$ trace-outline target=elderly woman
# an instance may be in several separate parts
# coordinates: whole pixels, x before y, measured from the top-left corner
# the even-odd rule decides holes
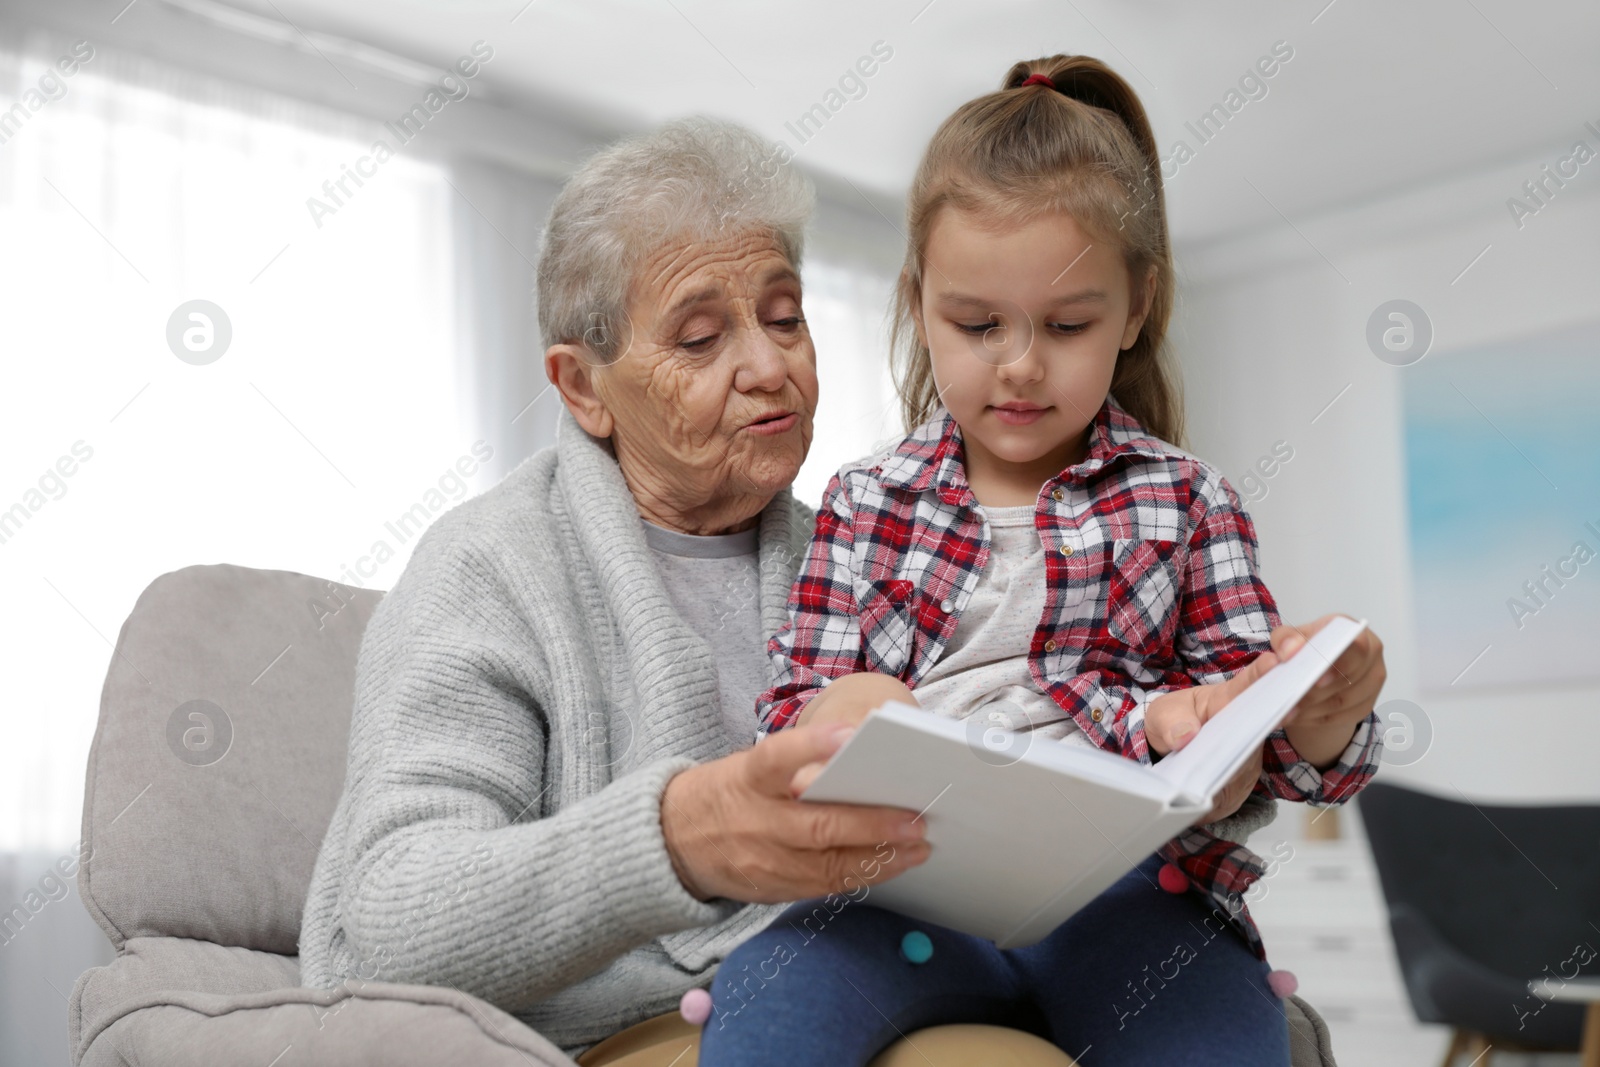
[[[735,126],[685,122],[605,151],[571,178],[551,212],[537,279],[546,368],[564,402],[555,446],[531,457],[489,491],[438,518],[369,623],[359,657],[346,786],[322,847],[305,910],[301,944],[302,982],[328,988],[351,976],[454,986],[503,1007],[573,1054],[628,1025],[674,1008],[684,991],[707,984],[721,957],[777,914],[761,906],[828,894],[888,841],[897,847],[884,878],[926,857],[918,823],[905,810],[801,805],[789,795],[790,778],[838,745],[825,731],[798,731],[755,747],[754,699],[767,684],[765,638],[777,630],[813,517],[787,491],[809,449],[817,392],[814,351],[802,314],[799,264],[813,193],[793,168],[770,168],[768,147]]]
[[[556,444],[526,460],[495,487],[438,518],[371,619],[360,651],[345,789],[322,846],[304,916],[300,953],[304,984],[329,988],[351,977],[455,986],[510,1011],[574,1055],[628,1026],[674,1009],[685,991],[708,984],[720,960],[789,902],[844,890],[863,870],[880,882],[927,858],[919,821],[903,809],[800,804],[790,789],[798,773],[835,751],[842,737],[821,723],[774,735],[755,747],[754,700],[768,682],[765,641],[784,624],[786,599],[814,518],[788,491],[809,447],[818,386],[798,274],[811,187],[756,137],[724,123],[695,119],[610,147],[575,173],[552,208],[537,277],[546,371],[564,401]]]

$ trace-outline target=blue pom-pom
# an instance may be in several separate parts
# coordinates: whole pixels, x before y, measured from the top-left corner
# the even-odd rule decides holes
[[[900,946],[900,953],[908,962],[919,965],[928,961],[933,955],[933,944],[928,935],[921,931],[911,931],[903,936]]]

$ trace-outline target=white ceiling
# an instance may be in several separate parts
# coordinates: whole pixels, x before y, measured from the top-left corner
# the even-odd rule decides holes
[[[960,102],[994,87],[1012,61],[1057,52],[1088,52],[1116,67],[1143,96],[1164,155],[1180,137],[1198,151],[1168,184],[1174,237],[1191,242],[1286,223],[1522,161],[1553,163],[1600,117],[1600,4],[1501,0],[1259,0],[1198,4],[1174,0],[1049,0],[914,0],[757,4],[734,0],[231,0],[307,32],[321,31],[371,42],[426,63],[448,64],[481,38],[496,51],[481,77],[525,106],[629,127],[698,111],[726,116],[792,145],[800,162],[868,188],[899,193],[936,124]],[[1183,125],[1209,109],[1280,39],[1294,55],[1211,143],[1203,145]],[[814,104],[879,40],[893,50],[860,99],[850,101],[805,145],[786,126]],[[1485,211],[1506,210],[1498,198]]]

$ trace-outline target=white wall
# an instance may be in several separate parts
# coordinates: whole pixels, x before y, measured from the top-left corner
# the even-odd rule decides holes
[[[1254,462],[1283,439],[1295,456],[1268,482],[1268,495],[1250,507],[1262,544],[1263,571],[1288,621],[1307,621],[1333,610],[1368,618],[1385,643],[1390,680],[1380,701],[1401,697],[1422,706],[1434,729],[1431,747],[1419,762],[1383,770],[1383,777],[1454,796],[1517,800],[1600,799],[1600,686],[1421,691],[1408,555],[1400,389],[1406,369],[1379,362],[1364,341],[1367,318],[1379,304],[1398,297],[1415,301],[1429,314],[1436,332],[1428,360],[1448,359],[1450,350],[1529,335],[1600,316],[1600,173],[1582,173],[1519,231],[1505,204],[1563,145],[1547,154],[1373,203],[1201,247],[1179,248],[1180,306],[1171,336],[1184,368],[1192,450],[1220,466],[1236,487]]]

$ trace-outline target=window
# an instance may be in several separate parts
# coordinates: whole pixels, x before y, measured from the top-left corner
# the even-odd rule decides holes
[[[0,395],[0,604],[0,642],[27,672],[12,677],[0,725],[0,850],[59,849],[78,838],[85,767],[104,675],[119,629],[142,589],[162,572],[214,562],[291,570],[384,590],[401,575],[422,528],[445,509],[486,488],[550,431],[555,396],[528,405],[543,389],[530,314],[530,258],[554,184],[488,168],[371,151],[382,125],[108,53],[82,58],[72,76],[47,78],[70,43],[1,56],[0,153],[0,342],[7,388]],[[821,392],[815,438],[794,492],[814,506],[834,471],[900,432],[887,370],[884,322],[893,276],[816,257],[805,265],[806,309],[818,351]]]
[[[814,260],[804,265],[804,308],[817,353],[819,393],[814,436],[807,459],[792,489],[796,498],[811,506],[819,504],[830,477],[843,465],[864,456],[902,433],[902,423],[888,367],[888,311],[894,278],[867,269]]]
[[[284,100],[141,68],[112,79],[110,56],[95,56],[33,97],[61,50],[0,57],[0,114],[20,102],[25,113],[0,129],[0,340],[6,387],[0,394],[0,634],[10,671],[0,750],[0,849],[57,848],[78,838],[86,758],[110,647],[141,589],[157,575],[192,564],[227,562],[338,577],[382,541],[395,553],[359,583],[385,589],[399,576],[416,538],[398,536],[385,524],[438,499],[454,503],[485,485],[454,475],[456,459],[473,454],[456,407],[450,187],[440,166],[397,154],[357,185],[347,178],[334,211],[314,219],[307,199],[321,199],[369,152],[371,125]],[[220,307],[231,337],[219,358],[200,366],[180,359],[168,339],[170,317],[194,299]],[[178,319],[178,344],[219,347],[224,320]]]

